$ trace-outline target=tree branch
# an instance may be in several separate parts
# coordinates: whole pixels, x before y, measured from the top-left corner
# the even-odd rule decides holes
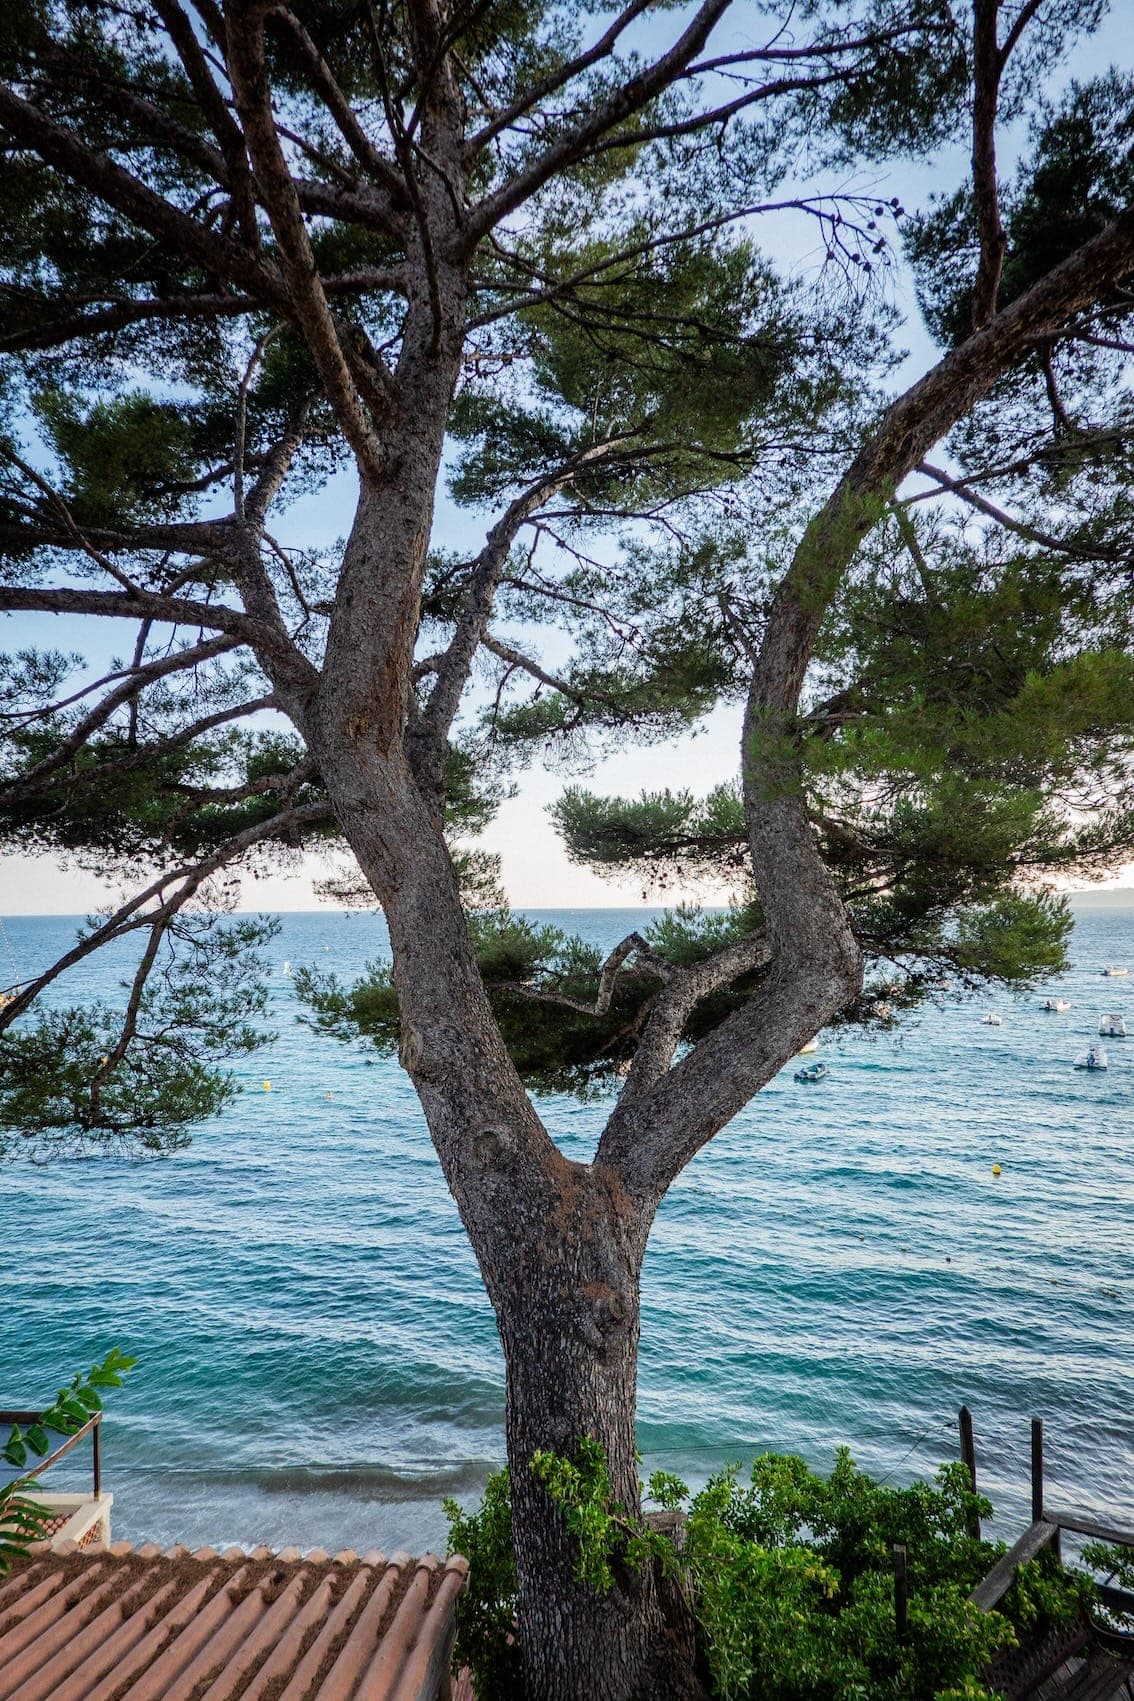
[[[308,343],[333,410],[368,482],[379,482],[385,458],[332,319],[289,168],[283,155],[272,112],[262,31],[266,0],[240,0],[232,6],[228,38],[229,72],[246,139],[279,248],[280,262],[294,315]],[[366,399],[383,412],[385,401],[376,391]]]
[[[575,125],[556,143],[494,193],[478,203],[467,220],[464,234],[466,251],[470,253],[480,239],[503,218],[525,202],[554,175],[583,156],[591,146],[616,125],[666,89],[689,64],[705,44],[715,24],[727,9],[731,0],[705,0],[675,44],[649,67],[629,79],[618,93],[610,96]]]
[[[979,247],[979,260],[972,298],[972,328],[977,331],[987,325],[995,314],[1007,242],[1000,215],[995,142],[1000,79],[1003,63],[997,40],[999,0],[973,0],[973,37],[972,178]]]
[[[80,720],[57,749],[31,768],[8,780],[0,779],[0,792],[21,791],[65,766],[96,730],[106,724],[118,708],[132,701],[151,684],[174,673],[187,670],[237,647],[239,640],[231,636],[222,636],[132,668],[119,686],[111,691]]]
[[[110,941],[153,924],[154,911],[144,912],[142,907],[157,897],[162,908],[172,913],[190,899],[207,879],[247,850],[268,840],[292,836],[303,828],[332,818],[331,805],[326,802],[316,802],[286,810],[233,836],[200,861],[167,870],[78,943],[47,970],[17,990],[8,1003],[0,1006],[0,1033],[24,1013],[43,990],[68,969]],[[175,880],[184,884],[169,900],[162,897],[163,891]]]
[[[435,769],[435,781],[439,783],[444,747],[478,648],[482,643],[500,655],[503,649],[485,635],[487,624],[511,546],[522,525],[548,496],[566,485],[582,467],[599,461],[625,439],[619,438],[584,450],[518,497],[488,534],[486,544],[473,565],[464,608],[451,643],[432,669],[438,676],[414,733],[414,743]],[[504,659],[517,659],[513,653]]]
[[[79,770],[67,776],[65,783],[68,790],[97,783],[146,766],[155,759],[185,746],[209,731],[266,710],[277,709],[280,705],[273,693],[214,713],[189,724],[176,733],[147,745],[139,747],[128,756]],[[6,782],[0,789],[6,792],[9,801],[41,795],[46,788],[27,784],[28,775],[22,775]],[[64,781],[58,781],[46,789],[53,789]]]
[[[635,931],[630,933],[614,947],[602,965],[597,993],[593,1002],[555,991],[538,988],[521,981],[489,982],[490,990],[509,990],[537,1002],[553,1004],[592,1016],[602,1016],[608,1012],[619,972],[628,959],[633,958],[637,965],[665,983],[670,982],[678,971],[668,961],[653,950],[641,934]]]
[[[156,622],[220,630],[253,647],[274,650],[278,647],[278,634],[247,615],[225,605],[208,603],[143,590],[114,592],[65,587],[0,586],[0,612],[24,612],[75,613],[133,620],[149,619]]]
[[[671,1065],[688,1020],[698,1004],[722,988],[768,964],[769,948],[764,934],[754,933],[674,975],[654,1004],[620,1096],[620,1104],[628,1104],[651,1090],[664,1076]],[[604,1151],[601,1140],[596,1161],[611,1161],[610,1150]]]
[[[769,973],[755,998],[707,1035],[647,1093],[617,1105],[601,1141],[605,1156],[631,1193],[656,1204],[679,1171],[826,1022],[858,994],[863,962],[843,904],[816,845],[798,754],[796,717],[803,682],[826,610],[863,538],[873,528],[900,482],[1021,356],[1134,267],[1134,210],[1128,210],[937,364],[891,405],[805,533],[772,602],[749,691],[743,745],[745,808],[753,870],[765,917],[770,954]]]
[[[651,4],[653,0],[632,0],[613,21],[609,27],[591,48],[531,84],[521,96],[495,114],[468,142],[465,149],[466,159],[471,162],[504,130],[521,118],[543,99],[556,92],[595,64],[608,57],[626,28]]]
[[[329,66],[302,23],[287,6],[278,6],[273,13],[290,31],[313,82],[322,97],[350,151],[364,170],[385,188],[391,197],[391,221],[396,222],[396,206],[407,198],[405,183],[395,166],[377,149],[360,124],[349,102],[343,94]]]
[[[43,159],[160,240],[169,242],[175,252],[241,288],[261,302],[291,316],[293,311],[279,272],[239,243],[200,224],[132,176],[107,155],[87,146],[73,133],[0,84],[0,125]]]

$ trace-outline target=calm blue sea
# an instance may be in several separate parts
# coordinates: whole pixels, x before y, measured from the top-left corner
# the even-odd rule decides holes
[[[645,1268],[639,1442],[646,1460],[700,1480],[720,1462],[789,1447],[823,1468],[844,1440],[867,1467],[901,1482],[955,1455],[955,1412],[963,1401],[974,1411],[981,1476],[1009,1539],[1025,1520],[1029,1416],[1046,1419],[1054,1501],[1134,1516],[1134,1040],[1109,1042],[1110,1072],[1093,1077],[1070,1070],[1105,1009],[1123,1009],[1134,1036],[1134,980],[1102,980],[1103,962],[1134,962],[1134,909],[1085,908],[1076,923],[1072,970],[1053,986],[1073,1001],[1066,1016],[1042,1015],[1039,996],[998,1000],[1003,1027],[982,1026],[983,1004],[930,1009],[899,1038],[838,1040],[825,1049],[831,1079],[814,1089],[794,1085],[789,1068],[687,1171],[662,1207]],[[241,1066],[246,1092],[183,1156],[155,1163],[92,1160],[0,1170],[0,1406],[34,1404],[54,1392],[60,1375],[119,1344],[141,1361],[106,1422],[106,1471],[119,1538],[419,1549],[443,1540],[442,1493],[471,1499],[502,1452],[502,1365],[491,1313],[412,1092],[397,1066],[299,1027],[285,959],[352,974],[384,950],[385,926],[373,915],[287,914],[272,953],[277,1045]],[[70,942],[75,921],[39,917],[6,923],[22,974],[28,975]],[[541,1107],[566,1153],[591,1153],[604,1108],[556,1098]],[[607,945],[643,920],[643,911],[546,912],[546,918]],[[125,963],[82,964],[61,997],[112,993]]]

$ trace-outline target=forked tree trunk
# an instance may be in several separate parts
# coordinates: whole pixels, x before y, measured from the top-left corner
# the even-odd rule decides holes
[[[384,905],[390,930],[402,1026],[402,1062],[415,1082],[438,1154],[494,1304],[507,1367],[507,1441],[520,1586],[520,1633],[531,1701],[690,1701],[701,1694],[693,1676],[691,1635],[666,1620],[672,1590],[659,1590],[655,1577],[616,1562],[614,1588],[605,1596],[576,1581],[577,1542],[565,1529],[561,1514],[527,1468],[537,1449],[572,1456],[579,1438],[589,1436],[604,1448],[614,1498],[634,1518],[640,1513],[634,1425],[639,1324],[639,1273],[655,1204],[630,1195],[610,1165],[571,1163],[557,1150],[524,1091],[494,1021],[476,965],[439,821],[396,765],[375,763],[368,775],[350,736],[329,740],[320,752],[322,769],[355,853]]]

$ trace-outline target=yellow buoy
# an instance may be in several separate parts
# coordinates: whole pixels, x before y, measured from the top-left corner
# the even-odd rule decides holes
[[[992,1167],[992,1172],[994,1176],[1000,1176],[1002,1172],[1000,1164],[994,1164]]]
[[[271,1090],[271,1084],[270,1080],[265,1079],[263,1082],[263,1090],[267,1092]]]

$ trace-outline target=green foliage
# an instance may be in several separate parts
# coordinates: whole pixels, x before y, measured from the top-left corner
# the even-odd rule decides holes
[[[140,993],[121,1010],[106,1003],[42,1010],[0,1032],[0,1157],[42,1157],[62,1151],[149,1156],[167,1155],[188,1145],[191,1124],[219,1113],[239,1091],[230,1073],[219,1066],[226,1058],[251,1052],[273,1039],[263,1022],[267,1004],[262,948],[279,930],[278,920],[245,918],[225,924],[213,913],[188,914],[173,924],[165,950]]]
[[[600,1444],[586,1436],[579,1438],[573,1460],[545,1451],[536,1451],[530,1462],[531,1474],[541,1483],[562,1515],[566,1528],[577,1545],[576,1579],[597,1593],[606,1594],[615,1586],[615,1563],[640,1571],[653,1560],[674,1565],[673,1545],[643,1524],[614,1499],[605,1456]]]
[[[0,1579],[8,1574],[13,1561],[25,1556],[30,1545],[42,1537],[50,1514],[35,1500],[34,1459],[43,1459],[52,1450],[51,1434],[64,1437],[77,1433],[93,1414],[103,1409],[102,1390],[121,1387],[123,1377],[138,1361],[112,1348],[102,1362],[75,1376],[68,1387],[59,1390],[52,1404],[24,1429],[13,1424],[0,1456],[22,1474],[0,1485]]]
[[[693,1587],[700,1653],[720,1701],[994,1701],[984,1675],[995,1652],[1055,1625],[1070,1623],[1095,1601],[1094,1585],[1084,1572],[1062,1570],[1050,1554],[1019,1568],[1015,1582],[996,1612],[982,1613],[967,1597],[1005,1549],[969,1535],[972,1516],[990,1517],[990,1503],[972,1493],[964,1466],[943,1465],[934,1480],[891,1489],[857,1469],[848,1450],[839,1449],[830,1477],[820,1477],[796,1455],[762,1455],[744,1484],[733,1466],[717,1474],[696,1496],[669,1474],[656,1472],[645,1489],[649,1498],[669,1510],[686,1509],[679,1546],[614,1500],[602,1448],[584,1436],[569,1459],[543,1451],[533,1456],[530,1468],[558,1510],[577,1547],[577,1579],[601,1595],[613,1588],[618,1570],[658,1566],[687,1573]],[[467,1599],[459,1626],[456,1662],[473,1664],[478,1693],[507,1701],[523,1695],[513,1633],[516,1591],[506,1471],[491,1476],[481,1508],[466,1514],[449,1502],[450,1548],[472,1559],[475,1594]],[[900,1542],[907,1550],[909,1602],[907,1635],[897,1637],[894,1606],[893,1547]],[[1102,1566],[1114,1563],[1109,1549],[1084,1556]]]
[[[1129,205],[1134,191],[1134,77],[1112,70],[1088,82],[1074,81],[1056,104],[1045,105],[1033,122],[1030,146],[1002,196],[1002,216],[1008,239],[1008,250],[1001,283],[1000,304],[1006,306]],[[921,304],[931,330],[945,344],[960,340],[969,331],[971,280],[976,268],[977,244],[972,194],[967,188],[942,199],[935,210],[909,223],[908,247],[917,272]],[[1129,300],[1118,292],[1111,306],[1125,317],[1129,313]]]
[[[598,1009],[604,955],[597,948],[550,925],[535,923],[504,908],[469,911],[467,920],[478,965],[507,1047],[525,1083],[535,1091],[570,1093],[585,1099],[605,1090],[630,1067],[644,1019],[661,986],[658,961],[631,955],[615,976],[606,1008]],[[304,1019],[322,1032],[347,1043],[362,1037],[388,1056],[396,1053],[401,1038],[398,1004],[391,966],[372,962],[364,978],[347,988],[334,976],[306,967],[295,975],[295,990],[310,1012]],[[695,963],[750,934],[760,923],[757,910],[740,904],[716,915],[684,906],[653,920],[643,935],[649,953],[675,968]],[[737,1006],[755,982],[748,974],[701,1002],[688,1018],[687,1037],[701,1037]]]
[[[442,1502],[448,1525],[448,1552],[462,1554],[470,1563],[468,1585],[457,1600],[457,1640],[453,1668],[470,1667],[477,1701],[522,1701],[524,1690],[521,1650],[514,1634],[518,1589],[512,1522],[509,1475],[506,1468],[490,1475],[477,1510],[466,1514],[451,1497]]]
[[[118,528],[172,511],[176,504],[172,489],[192,477],[196,464],[184,410],[141,392],[131,392],[109,400],[99,400],[83,411],[75,398],[58,391],[47,391],[39,397],[38,416],[46,436],[67,473],[63,493],[77,524]]]

